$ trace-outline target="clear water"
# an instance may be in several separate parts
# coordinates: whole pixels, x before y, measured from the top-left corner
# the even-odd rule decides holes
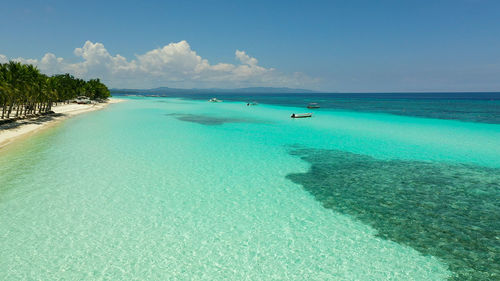
[[[472,93],[462,92],[450,93],[326,93],[288,94],[220,94],[219,98],[231,101],[256,101],[261,103],[293,107],[303,107],[311,102],[319,103],[321,108],[314,111],[321,111],[337,110],[378,113],[386,113],[407,116],[476,122],[495,124],[500,124],[500,92],[476,92]],[[180,94],[168,96],[192,99],[207,100],[215,94],[198,93],[196,94]]]
[[[499,209],[500,125],[345,111],[318,111],[313,118],[294,120],[288,116],[303,109],[264,104],[248,107],[238,102],[215,103],[168,98],[131,98],[127,102],[113,105],[104,110],[76,117],[0,153],[0,280],[41,279],[112,279],[265,280],[274,279],[311,280],[491,280],[499,277]]]

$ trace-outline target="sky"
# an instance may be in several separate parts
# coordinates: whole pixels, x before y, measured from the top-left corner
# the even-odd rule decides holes
[[[266,86],[300,88],[332,92],[483,91],[500,91],[500,1],[480,0],[399,0],[263,1],[178,1],[116,1],[0,0],[0,62],[12,60],[35,64],[44,73],[51,74],[67,72],[84,79],[99,78],[112,88],[150,88],[162,86],[182,88],[225,88]]]

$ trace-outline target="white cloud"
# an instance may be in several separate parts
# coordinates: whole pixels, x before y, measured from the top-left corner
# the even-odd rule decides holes
[[[169,44],[161,48],[153,49],[130,60],[118,54],[114,55],[110,54],[103,44],[86,41],[83,47],[74,49],[74,54],[80,58],[80,62],[72,63],[51,53],[47,53],[40,60],[34,59],[16,58],[12,60],[33,64],[39,67],[41,71],[48,74],[63,73],[70,73],[78,77],[86,79],[98,77],[113,87],[132,87],[141,88],[162,86],[185,87],[205,87],[274,86],[306,87],[310,86],[314,87],[317,81],[300,73],[284,74],[273,68],[266,68],[258,65],[258,60],[250,56],[244,51],[236,50],[235,57],[240,63],[236,64],[226,63],[210,64],[208,60],[203,58],[192,49],[188,42],[184,41]],[[7,56],[0,55],[0,62],[7,62]]]
[[[50,53],[46,53],[42,58],[40,62],[37,65],[46,72],[53,74],[54,73],[59,73],[64,72],[66,71],[62,67],[64,64],[63,58],[57,58],[54,54]]]
[[[16,61],[26,64],[31,64],[36,65],[38,64],[38,60],[36,59],[27,59],[20,57],[16,58],[14,58],[11,60]]]
[[[242,62],[240,63],[251,65],[257,65],[258,61],[258,60],[252,57],[248,56],[245,52],[245,51],[236,50],[235,54],[237,59],[238,59]]]

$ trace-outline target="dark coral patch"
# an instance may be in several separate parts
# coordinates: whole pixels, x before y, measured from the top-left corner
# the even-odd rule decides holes
[[[221,117],[205,115],[188,114],[173,113],[169,114],[165,114],[168,116],[172,116],[179,120],[189,122],[196,123],[209,126],[220,125],[227,123],[262,123],[260,121],[249,119],[232,118],[226,117]]]
[[[391,160],[381,160],[366,156],[335,150],[307,149],[293,149],[290,153],[312,164],[310,170],[306,173],[289,174],[287,178],[301,185],[327,208],[352,216],[376,229],[380,237],[410,246],[424,254],[436,256],[446,262],[454,273],[453,280],[500,280],[500,169],[487,168],[470,165],[415,161]]]

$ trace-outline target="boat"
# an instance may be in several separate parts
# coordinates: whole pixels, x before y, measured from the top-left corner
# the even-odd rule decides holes
[[[320,108],[319,104],[317,103],[309,103],[307,107],[307,108],[311,109],[315,109]]]
[[[249,102],[248,101],[247,106],[253,106],[258,105],[258,103],[254,101],[253,102]]]
[[[211,102],[222,102],[222,100],[218,100],[218,99],[214,97],[215,98],[212,98],[208,101]]]
[[[295,114],[295,113],[291,115],[291,118],[305,118],[312,117],[312,113],[307,113]]]
[[[84,96],[80,96],[76,98],[74,102],[78,104],[90,104],[91,102],[91,101],[88,97]]]

